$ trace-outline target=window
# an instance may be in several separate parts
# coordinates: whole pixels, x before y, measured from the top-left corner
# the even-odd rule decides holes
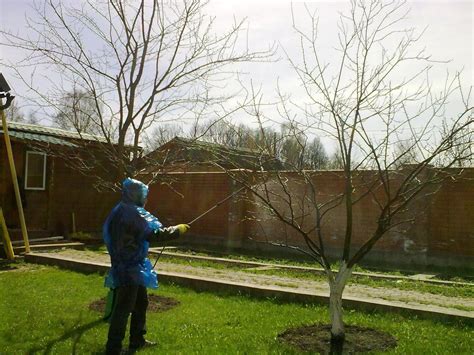
[[[46,172],[46,154],[44,153],[27,151],[26,153],[25,190],[45,190]]]

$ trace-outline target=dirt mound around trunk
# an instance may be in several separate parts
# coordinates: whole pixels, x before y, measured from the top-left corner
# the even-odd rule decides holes
[[[172,298],[150,294],[149,293],[148,298],[149,303],[147,311],[150,312],[163,312],[175,307],[181,303],[177,300]],[[105,297],[89,304],[89,309],[103,313],[105,311],[106,299]]]
[[[322,324],[315,324],[289,329],[277,336],[279,340],[298,348],[303,351],[316,352],[323,354],[329,354],[331,347],[331,336],[330,332],[331,326]],[[372,351],[384,351],[396,347],[397,343],[396,339],[390,334],[373,329],[355,326],[345,326],[345,341],[343,347],[343,353],[346,354],[360,353]]]

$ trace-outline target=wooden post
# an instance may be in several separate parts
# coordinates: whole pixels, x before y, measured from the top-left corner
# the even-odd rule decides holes
[[[14,253],[11,241],[9,235],[8,231],[4,217],[2,208],[0,206],[0,223],[2,230],[4,248],[6,253],[7,259],[12,260],[14,260]]]
[[[75,214],[76,213],[72,212],[72,229],[73,237],[76,233],[76,227],[75,218]]]
[[[29,240],[26,225],[20,194],[19,189],[16,171],[13,156],[11,144],[9,136],[6,118],[4,111],[5,110],[1,110],[3,130],[9,163],[11,174],[19,215],[22,233],[25,246],[25,252],[28,253],[30,252]],[[0,97],[0,106],[3,105],[3,101]]]

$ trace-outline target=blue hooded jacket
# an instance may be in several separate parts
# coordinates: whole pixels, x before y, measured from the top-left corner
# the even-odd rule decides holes
[[[115,206],[105,221],[103,228],[103,238],[111,258],[112,266],[105,280],[105,286],[111,288],[128,285],[139,285],[151,288],[158,288],[157,275],[147,257],[149,245],[148,239],[163,226],[158,219],[143,208],[148,194],[148,186],[137,180],[128,178],[123,181],[121,201]]]

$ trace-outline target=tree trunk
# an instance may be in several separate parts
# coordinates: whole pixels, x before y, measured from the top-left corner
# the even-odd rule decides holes
[[[330,308],[331,330],[331,347],[330,354],[342,354],[343,346],[345,337],[345,333],[343,320],[342,297],[343,291],[352,271],[352,268],[347,268],[346,264],[343,262],[339,271],[335,279],[330,280]]]

